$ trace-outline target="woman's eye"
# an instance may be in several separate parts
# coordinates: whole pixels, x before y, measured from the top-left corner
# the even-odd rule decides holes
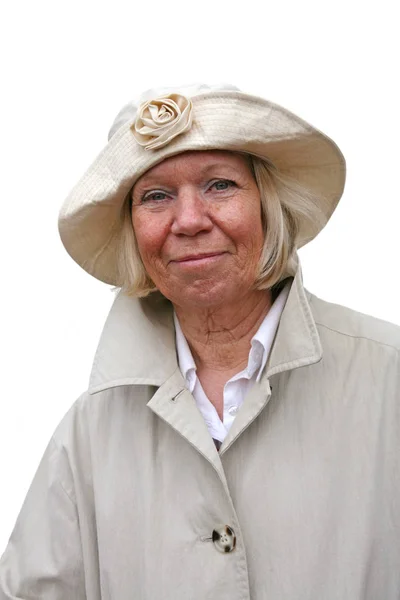
[[[235,185],[236,184],[232,181],[228,180],[219,180],[214,182],[211,186],[211,188],[213,188],[218,191],[224,191]]]
[[[144,203],[148,201],[161,201],[166,200],[167,196],[164,192],[160,191],[153,191],[155,192],[148,193],[143,196],[142,201]]]

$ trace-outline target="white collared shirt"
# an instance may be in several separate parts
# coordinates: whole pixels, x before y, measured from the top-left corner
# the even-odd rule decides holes
[[[224,405],[223,422],[219,417],[215,408],[206,395],[196,373],[196,366],[189,346],[180,326],[178,319],[174,311],[174,317],[176,336],[176,343],[179,367],[185,380],[187,389],[191,392],[213,438],[219,442],[223,442],[246,395],[254,382],[259,380],[266,363],[290,289],[291,281],[289,281],[280,292],[251,341],[251,347],[247,367],[242,371],[233,376],[225,385],[223,395]]]

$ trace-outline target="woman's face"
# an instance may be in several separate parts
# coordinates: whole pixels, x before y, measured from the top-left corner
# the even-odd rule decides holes
[[[260,195],[250,167],[245,157],[226,151],[196,151],[181,154],[167,159],[146,172],[135,184],[132,194],[132,221],[141,257],[147,272],[158,289],[177,306],[210,308],[238,301],[250,293],[255,280],[264,238],[261,219]]]

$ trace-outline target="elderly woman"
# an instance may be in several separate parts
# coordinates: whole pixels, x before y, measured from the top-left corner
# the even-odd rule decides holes
[[[66,200],[59,217],[63,244],[76,262],[93,276],[121,288],[107,319],[95,358],[88,391],[75,402],[54,433],[35,476],[0,564],[0,600],[23,599],[60,600],[203,599],[256,600],[394,600],[400,598],[400,414],[399,327],[320,300],[304,289],[296,250],[316,236],[331,216],[342,194],[345,176],[344,159],[333,141],[283,108],[231,88],[198,88],[151,91],[137,108],[131,104],[118,115],[105,148]]]

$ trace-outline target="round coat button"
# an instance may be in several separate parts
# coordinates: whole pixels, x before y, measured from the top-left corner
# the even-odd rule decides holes
[[[212,540],[215,546],[219,551],[223,553],[227,553],[231,552],[235,549],[236,543],[236,536],[233,529],[227,525],[222,525],[215,528],[212,533]]]

